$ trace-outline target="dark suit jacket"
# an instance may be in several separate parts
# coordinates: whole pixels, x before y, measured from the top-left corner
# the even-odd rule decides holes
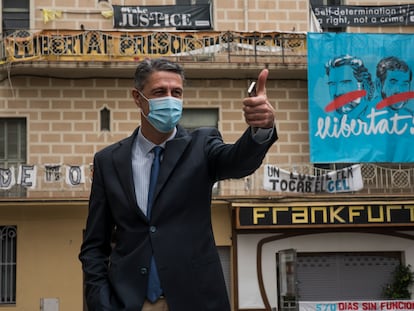
[[[156,260],[161,282],[170,311],[229,311],[230,307],[221,266],[212,231],[210,208],[213,184],[218,180],[243,177],[252,173],[260,166],[267,151],[277,138],[276,131],[268,142],[260,144],[254,141],[250,127],[235,144],[225,144],[216,128],[207,128],[196,130],[190,134],[179,126],[176,137],[166,144],[153,203],[151,220],[149,221],[137,205],[133,182],[131,158],[132,144],[137,134],[137,130],[129,137],[102,150],[95,155],[93,178],[89,206],[89,212],[84,240],[79,257],[82,262],[85,275],[85,293],[89,311],[115,310],[140,311],[144,302],[148,278],[148,269],[152,252]]]

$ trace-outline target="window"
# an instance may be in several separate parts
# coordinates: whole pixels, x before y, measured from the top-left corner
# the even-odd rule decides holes
[[[102,131],[110,131],[110,110],[105,107],[100,111],[101,130]]]
[[[312,5],[341,5],[341,1],[343,0],[310,0]]]
[[[16,171],[20,164],[26,164],[26,149],[27,145],[26,140],[27,133],[26,132],[26,118],[0,118],[0,168],[14,168]],[[0,190],[0,197],[8,197],[17,196],[22,197],[26,196],[25,188],[19,185],[14,185],[10,190]]]
[[[217,108],[184,108],[183,111],[182,117],[179,123],[182,126],[190,132],[200,127],[213,127],[218,128],[218,119],[219,121],[218,114],[219,112]],[[218,194],[220,190],[220,185],[218,181],[213,187],[213,194]]]
[[[184,108],[182,117],[180,121],[180,125],[190,131],[200,127],[218,127],[218,109],[214,108]]]
[[[314,174],[318,176],[325,174],[330,171],[340,170],[351,166],[355,164],[356,163],[314,163]]]
[[[16,246],[17,226],[0,226],[0,305],[11,304],[16,304]]]
[[[2,13],[3,19],[3,34],[8,35],[17,30],[28,30],[30,27],[30,0],[3,0],[3,9]]]
[[[194,5],[209,4],[211,0],[176,0],[176,4],[179,5]]]

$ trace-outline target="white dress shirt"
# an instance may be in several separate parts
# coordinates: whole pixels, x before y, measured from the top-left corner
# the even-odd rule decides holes
[[[156,145],[149,141],[142,134],[140,127],[138,133],[132,147],[132,168],[135,191],[137,202],[139,207],[146,216],[147,214],[147,206],[149,186],[149,182],[151,170],[152,163],[154,158],[154,154],[152,150]],[[167,141],[173,139],[177,133],[175,128],[171,135],[166,141],[159,145],[160,146],[165,149],[165,145]]]

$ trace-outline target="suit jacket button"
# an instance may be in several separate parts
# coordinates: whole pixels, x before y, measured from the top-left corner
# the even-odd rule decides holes
[[[140,272],[142,275],[146,275],[148,273],[148,269],[146,268],[140,268]]]
[[[153,233],[155,233],[157,230],[156,226],[151,226],[150,228],[150,232]]]

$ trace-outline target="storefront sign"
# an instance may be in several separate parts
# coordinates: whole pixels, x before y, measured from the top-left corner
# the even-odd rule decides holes
[[[193,30],[202,29],[212,29],[212,22],[210,12],[210,4],[205,5],[176,5],[154,6],[125,6],[113,5],[114,13],[114,28],[132,29],[147,28],[173,28]]]
[[[363,190],[363,182],[360,165],[355,165],[339,170],[334,171],[316,176],[314,175],[302,174],[294,172],[289,172],[272,165],[265,165],[264,170],[264,189],[269,191],[282,192],[310,193],[321,192],[335,193],[340,192],[348,192]]]
[[[375,311],[410,311],[414,310],[414,300],[382,300],[380,301],[341,301],[319,302],[299,302],[299,311],[362,311],[368,311],[366,310]]]
[[[314,6],[313,11],[321,27],[336,27],[359,26],[385,26],[414,25],[414,5],[406,4],[404,5],[374,6]]]
[[[370,204],[350,204],[342,203],[327,205],[291,204],[293,205],[273,204],[262,204],[252,205],[241,203],[235,204],[237,215],[237,229],[293,228],[304,227],[308,228],[315,227],[351,227],[356,226],[361,227],[384,226],[410,226],[414,225],[414,201],[412,202],[397,203],[381,202]]]

